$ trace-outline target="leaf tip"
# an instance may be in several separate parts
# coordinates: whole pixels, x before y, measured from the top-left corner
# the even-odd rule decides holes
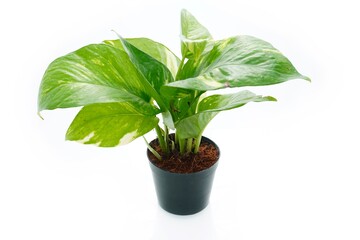
[[[313,82],[312,81],[309,77],[305,76],[302,76],[303,79],[309,82]]]
[[[264,98],[269,101],[273,101],[275,102],[278,100],[274,97],[270,96],[265,96]]]
[[[187,9],[183,8],[182,10],[181,8],[181,15],[189,14],[189,11]]]
[[[37,115],[42,119],[40,120],[44,120],[44,119],[41,114],[39,110],[37,113]]]
[[[111,31],[115,33],[121,41],[122,39],[123,41],[123,37],[113,29]]]

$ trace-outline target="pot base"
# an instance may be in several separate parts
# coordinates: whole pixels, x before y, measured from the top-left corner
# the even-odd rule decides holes
[[[212,185],[218,163],[218,161],[208,168],[201,171],[190,173],[176,173],[164,170],[155,165],[151,160],[149,160],[152,171],[156,191],[159,204],[165,211],[179,215],[189,215],[197,213],[204,209],[208,205],[212,187]],[[219,149],[216,144],[211,141],[210,139],[203,137],[202,141],[209,143],[215,147],[219,153]],[[148,150],[148,158],[151,153]],[[216,161],[218,160],[220,153],[218,154]]]

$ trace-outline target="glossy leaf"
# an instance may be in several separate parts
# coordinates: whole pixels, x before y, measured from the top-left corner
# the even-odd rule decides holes
[[[198,112],[217,112],[231,109],[240,107],[250,102],[276,101],[275,97],[257,95],[249,91],[246,90],[231,94],[224,94],[222,95],[218,94],[209,96],[205,98],[199,103],[198,108]]]
[[[200,135],[201,135],[205,128],[208,124],[218,113],[219,112],[202,112],[204,113],[200,113],[188,116],[188,117],[181,120],[176,124],[176,132],[179,138],[182,139],[192,138],[196,138]]]
[[[50,64],[43,77],[39,92],[38,105],[39,111],[46,109],[64,108],[82,106],[95,103],[131,101],[138,102],[146,102],[150,100],[149,87],[145,84],[146,80],[133,64],[125,52],[113,47],[103,44],[91,44],[57,59]]]
[[[155,99],[157,103],[163,111],[163,115],[164,121],[169,128],[174,128],[173,120],[171,115],[172,114],[168,113],[170,107],[168,102],[166,98],[160,96],[160,88],[164,85],[174,80],[172,74],[166,66],[154,58],[132,45],[131,43],[119,36],[119,40],[122,45],[122,49],[128,54],[131,60],[144,77],[155,90],[151,92],[151,96]]]
[[[85,144],[94,144],[103,147],[111,147],[126,144],[143,135],[153,129],[158,123],[158,118],[155,116],[157,112],[149,105],[146,107],[140,107],[135,104],[129,103],[104,103],[100,104],[94,104],[83,107],[71,124],[67,132],[66,137],[67,140],[78,141]]]
[[[204,26],[200,24],[194,16],[186,10],[183,9],[181,13],[181,48],[183,57],[192,58],[198,58],[205,48],[208,42],[212,37],[208,30]]]
[[[164,110],[169,108],[165,104],[164,99],[159,95],[161,87],[167,83],[173,81],[173,78],[170,72],[164,65],[145,53],[141,51],[126,41],[126,40],[119,36],[122,43],[125,51],[129,56],[132,62],[151,86],[151,96],[156,100],[158,105]]]
[[[166,66],[172,74],[173,78],[175,78],[178,68],[180,61],[176,55],[172,52],[165,46],[163,44],[159,43],[147,38],[125,38],[125,40],[138,49],[160,62]],[[115,40],[105,40],[104,43],[108,44],[123,50],[123,46],[119,39]]]
[[[203,57],[213,49],[214,45],[217,41],[209,40],[211,41],[207,41],[207,43],[206,47],[202,53],[198,58],[199,59],[188,59],[177,76],[178,78],[176,79],[181,80],[182,80],[194,77],[195,76],[196,76],[199,66],[201,62],[200,62]]]
[[[202,133],[207,125],[219,112],[240,107],[250,102],[276,101],[273,97],[256,95],[248,91],[222,95],[217,94],[205,97],[206,91],[230,87],[261,86],[275,84],[298,78],[307,80],[311,80],[300,74],[294,67],[289,60],[269,43],[251,36],[238,36],[218,41],[213,40],[208,30],[192,15],[186,10],[181,11],[181,46],[182,58],[181,62],[168,48],[161,44],[146,38],[107,40],[102,44],[91,44],[57,59],[50,64],[44,75],[40,88],[38,102],[38,110],[83,106],[67,131],[66,139],[106,147],[125,144],[155,128],[163,150],[165,153],[170,148],[165,144],[169,128],[176,130],[176,144],[172,145],[180,152],[198,151]],[[161,130],[157,115],[162,114],[163,121],[168,128]]]
[[[287,81],[293,79],[301,79],[310,80],[309,78],[300,74],[286,57],[282,54],[270,44],[257,38],[249,36],[239,36],[216,42],[212,50],[201,57],[199,64],[194,67],[192,74],[193,76],[187,79],[168,84],[167,86],[188,89],[205,91],[219,89],[228,87],[259,86],[275,84]]]
[[[199,136],[203,132],[205,128],[212,119],[221,111],[228,110],[240,107],[250,102],[276,101],[276,99],[272,97],[268,96],[262,97],[264,96],[257,95],[249,91],[242,91],[237,93],[221,95],[213,95],[205,98],[200,102],[198,106],[197,113],[181,120],[176,124],[177,133],[181,139],[190,138],[195,138]]]

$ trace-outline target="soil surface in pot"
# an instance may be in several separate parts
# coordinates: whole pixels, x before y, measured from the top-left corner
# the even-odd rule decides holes
[[[150,152],[149,156],[152,163],[163,170],[175,173],[191,173],[201,171],[206,169],[210,167],[216,163],[219,157],[219,150],[212,144],[206,141],[202,141],[199,148],[199,152],[197,154],[191,153],[180,155],[180,153],[176,150],[172,152],[167,155],[163,153],[160,147],[159,143],[157,139],[156,139],[149,144],[162,156],[162,160],[159,160]],[[170,139],[174,136],[170,135]]]

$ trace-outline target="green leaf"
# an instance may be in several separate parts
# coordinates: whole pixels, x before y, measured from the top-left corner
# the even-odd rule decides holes
[[[165,65],[164,65],[158,61],[135,47],[128,42],[126,40],[119,36],[121,42],[125,51],[129,56],[132,62],[141,73],[151,86],[155,89],[157,93],[160,93],[160,88],[167,83],[172,82],[173,78],[171,72],[167,69]],[[151,95],[153,96],[160,106],[162,108],[165,108],[165,106],[163,107],[163,99],[157,94],[154,91]]]
[[[196,138],[201,135],[208,123],[216,116],[218,112],[202,112],[204,113],[200,113],[193,115],[192,115],[179,121],[175,126],[176,126],[176,133],[180,139],[195,138]]]
[[[178,68],[180,61],[178,57],[165,46],[163,44],[159,43],[147,38],[125,38],[125,40],[138,49],[160,62],[167,67],[172,74],[173,78],[175,78]],[[115,40],[105,40],[104,43],[108,44],[123,50],[123,46],[119,39]]]
[[[217,112],[231,109],[240,107],[250,102],[276,101],[275,97],[257,95],[249,91],[245,90],[236,93],[230,94],[217,95],[212,95],[203,99],[198,106],[198,112]]]
[[[181,12],[181,48],[183,57],[192,58],[197,59],[201,54],[204,50],[206,46],[208,41],[212,39],[212,37],[208,30],[204,26],[200,24],[194,16],[186,10],[184,8]]]
[[[194,77],[197,72],[200,62],[204,55],[205,55],[213,49],[214,45],[217,41],[212,40],[208,40],[207,43],[206,47],[201,54],[197,59],[188,59],[177,76],[178,77],[177,80],[183,80],[185,79]]]
[[[256,86],[268,85],[280,83],[293,79],[301,79],[310,80],[309,78],[300,74],[286,57],[282,54],[270,44],[257,38],[249,36],[237,36],[225,40],[217,41],[214,45],[213,49],[203,55],[191,73],[193,76],[187,79],[171,83],[166,86],[172,87],[205,91],[219,89],[229,87]]]
[[[145,103],[150,100],[149,87],[144,83],[146,81],[140,72],[135,67],[125,52],[116,48],[103,44],[91,44],[57,59],[50,64],[43,77],[40,87],[38,99],[38,107],[39,111],[47,109],[64,108],[74,107],[87,105],[95,103],[135,101]]]
[[[124,49],[128,54],[130,58],[133,63],[139,70],[155,90],[156,91],[151,91],[151,95],[156,101],[160,108],[162,109],[164,122],[167,126],[173,129],[174,125],[172,117],[170,113],[166,113],[170,111],[170,107],[168,101],[160,95],[160,90],[163,85],[174,80],[171,73],[167,68],[167,67],[158,61],[135,47],[128,42],[120,36],[119,37]]]
[[[221,111],[228,110],[240,107],[250,102],[276,101],[276,99],[272,97],[268,96],[262,97],[264,96],[257,95],[249,91],[242,91],[237,93],[221,95],[213,95],[205,98],[199,103],[198,108],[198,112],[195,114],[183,119],[176,123],[177,133],[181,139],[190,138],[195,138],[202,134],[205,128],[212,119]]]
[[[110,147],[127,144],[138,137],[143,135],[153,129],[158,123],[159,119],[155,116],[157,112],[156,113],[150,104],[146,109],[140,108],[135,104],[129,103],[103,103],[99,104],[94,104],[83,107],[71,124],[66,134],[66,140],[78,141],[85,144],[94,144],[103,147]]]

